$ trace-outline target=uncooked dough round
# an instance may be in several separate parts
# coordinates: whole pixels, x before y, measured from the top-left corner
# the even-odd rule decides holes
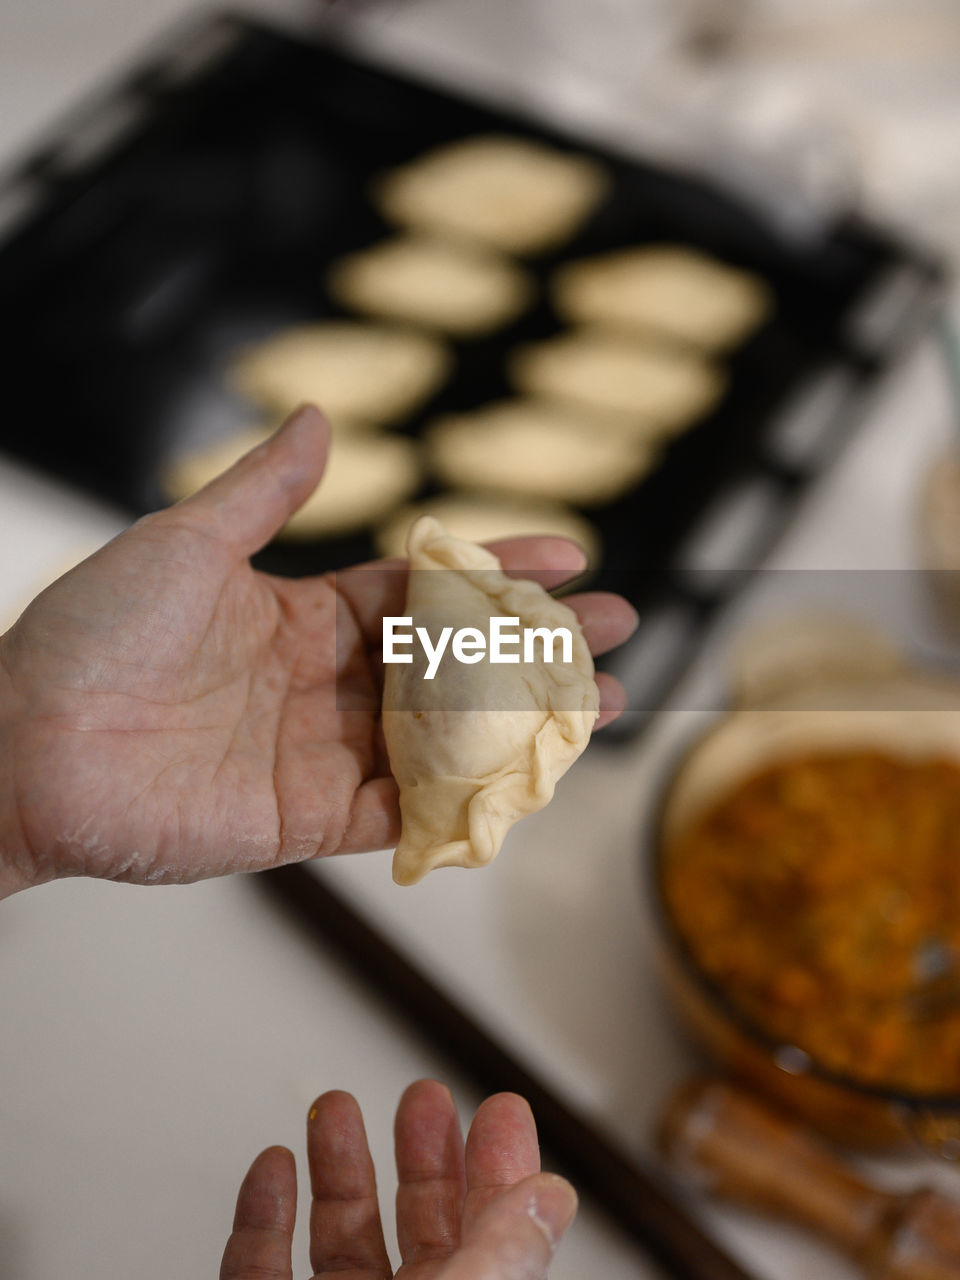
[[[422,470],[418,444],[405,438],[369,432],[339,437],[331,449],[322,482],[277,536],[290,539],[309,539],[343,535],[358,531],[382,519],[395,505],[408,499],[420,484]],[[164,488],[171,501],[178,501],[195,492],[236,462],[245,453],[270,437],[266,431],[249,429],[217,442],[208,448],[175,458],[164,479]]]
[[[518,348],[510,357],[510,374],[515,385],[525,393],[564,400],[606,412],[624,414],[646,424],[649,433],[676,434],[694,425],[715,405],[725,388],[726,378],[719,368],[693,352],[667,344],[652,344],[597,330],[585,329],[565,333],[542,342]]]
[[[771,291],[760,277],[726,265],[692,249],[663,245],[628,249],[563,265],[554,275],[552,289],[555,307],[567,321],[664,335],[710,351],[720,351],[740,343],[756,329],[772,309]]]
[[[509,323],[527,307],[533,295],[533,284],[526,272],[501,255],[477,249],[461,247],[435,239],[410,236],[385,241],[335,262],[327,281],[331,292],[340,302],[361,312],[441,330],[459,336],[481,335]]]
[[[523,499],[496,494],[453,492],[402,507],[381,526],[376,535],[377,550],[386,557],[405,557],[408,531],[418,518],[425,515],[435,518],[454,536],[468,541],[484,544],[512,537],[547,535],[568,538],[578,543],[586,553],[590,566],[595,566],[600,558],[601,540],[594,525],[577,512],[567,507],[537,499]]]
[[[608,175],[597,162],[581,154],[564,153],[524,139],[508,136],[489,135],[470,138],[435,150],[378,179],[372,196],[388,220],[416,229],[457,236],[517,254],[538,252],[564,242],[578,229],[605,195],[609,185]]]
[[[435,337],[409,329],[350,322],[328,322],[287,329],[242,353],[230,371],[233,387],[260,406],[285,414],[304,403],[314,403],[332,418],[356,419],[379,424],[400,420],[423,402],[444,380],[452,363],[449,349]]]
[[[527,494],[587,506],[609,502],[633,487],[651,468],[655,455],[651,449],[619,435],[588,429],[583,415],[571,415],[564,407],[542,402],[520,399],[497,402],[467,414],[446,416],[436,420],[426,435],[431,467],[449,485],[465,488]]]

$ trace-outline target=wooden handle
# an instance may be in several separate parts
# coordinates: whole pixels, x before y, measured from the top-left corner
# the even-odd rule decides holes
[[[823,1234],[852,1256],[864,1261],[885,1253],[892,1223],[900,1214],[902,1199],[870,1186],[855,1175],[823,1145],[799,1127],[734,1086],[720,1080],[696,1081],[680,1089],[670,1101],[659,1131],[660,1146],[673,1168],[711,1193],[789,1219]]]
[[[675,1093],[663,1118],[659,1135],[660,1145],[675,1170],[691,1176],[709,1192],[791,1220],[825,1236],[857,1260],[876,1280],[960,1280],[960,1203],[927,1188],[895,1195],[875,1188],[857,1176],[823,1144],[800,1127],[735,1086],[718,1079],[691,1083]]]

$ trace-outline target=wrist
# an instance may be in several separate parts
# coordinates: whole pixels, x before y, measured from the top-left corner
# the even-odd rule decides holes
[[[21,722],[20,701],[4,659],[4,643],[7,637],[0,637],[0,900],[37,882],[36,872],[20,820],[16,779],[18,744],[18,726]]]

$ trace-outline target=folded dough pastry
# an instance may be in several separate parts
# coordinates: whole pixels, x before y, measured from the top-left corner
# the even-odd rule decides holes
[[[668,244],[628,249],[565,264],[554,275],[552,290],[555,306],[563,317],[574,324],[595,324],[607,327],[658,333],[710,351],[720,351],[743,341],[768,315],[773,306],[770,289],[760,277],[722,263],[694,250]]]
[[[494,555],[477,545],[452,537],[432,517],[423,517],[411,530],[407,549],[411,568],[405,612],[436,641],[441,626],[474,627],[488,635],[492,616],[519,618],[521,628],[567,628],[573,636],[572,662],[549,662],[541,661],[509,665],[463,664],[449,653],[432,680],[425,679],[425,662],[414,645],[411,665],[386,664],[383,707],[383,727],[392,770],[399,786],[402,832],[392,868],[398,884],[414,884],[436,866],[485,866],[496,856],[510,827],[519,819],[544,807],[552,798],[557,781],[586,748],[600,707],[592,659],[574,613],[531,580],[507,578]]]
[[[542,497],[591,507],[614,500],[639,483],[655,464],[656,452],[651,442],[602,429],[589,410],[530,398],[496,401],[467,413],[442,416],[430,424],[425,436],[431,470],[450,486]]]
[[[353,419],[382,425],[405,417],[434,392],[450,371],[451,357],[448,347],[435,337],[410,329],[380,325],[338,321],[299,326],[280,331],[271,338],[242,352],[229,373],[233,388],[256,403],[283,416],[305,402],[316,404],[332,419]]]
[[[408,534],[416,520],[425,515],[434,516],[453,536],[477,543],[487,543],[507,538],[540,535],[564,537],[577,542],[587,555],[591,567],[595,567],[601,558],[601,540],[596,527],[576,511],[559,503],[500,494],[454,491],[401,507],[377,530],[376,543],[379,553],[387,557],[405,557]]]
[[[480,135],[440,147],[379,178],[373,193],[374,201],[388,219],[407,227],[453,236],[517,254],[535,253],[560,244],[577,231],[607,192],[610,180],[605,170],[592,159],[508,135]]]
[[[368,314],[424,326],[462,337],[478,336],[514,320],[530,303],[534,290],[530,276],[503,255],[423,237],[405,236],[382,242],[338,260],[331,270],[327,282],[333,296],[348,306]]]
[[[509,370],[514,385],[528,394],[564,400],[611,414],[626,414],[646,423],[647,433],[673,434],[689,428],[714,407],[725,389],[726,377],[717,366],[696,353],[661,342],[647,342],[628,336],[590,328],[569,331],[543,341],[514,349],[510,357]]]

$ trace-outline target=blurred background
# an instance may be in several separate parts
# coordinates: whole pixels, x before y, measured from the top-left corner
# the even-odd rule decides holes
[[[236,356],[293,328],[357,316],[328,286],[330,264],[398,231],[370,196],[372,179],[479,130],[590,158],[607,177],[606,194],[564,245],[496,254],[528,281],[529,310],[482,339],[449,335],[448,381],[366,433],[371,451],[392,427],[412,479],[360,523],[277,543],[264,563],[282,572],[314,572],[382,550],[386,517],[408,518],[406,503],[475,495],[434,441],[440,418],[465,420],[518,391],[510,352],[562,339],[570,320],[553,290],[564,266],[663,243],[704,257],[762,299],[754,330],[712,351],[653,326],[655,347],[716,376],[717,401],[617,465],[625,487],[580,493],[566,480],[494,478],[482,497],[513,520],[565,519],[593,549],[595,582],[631,594],[643,616],[637,640],[611,663],[629,685],[629,715],[573,769],[552,806],[513,832],[501,860],[482,875],[438,875],[410,894],[393,888],[386,854],[305,872],[353,905],[592,1126],[647,1169],[754,1276],[849,1276],[853,1265],[789,1220],[803,1219],[853,1253],[889,1261],[890,1238],[858,1237],[857,1212],[917,1226],[905,1201],[884,1199],[929,1183],[956,1200],[960,1118],[960,908],[946,870],[959,853],[955,810],[960,509],[960,357],[955,269],[960,255],[960,12],[951,0],[521,0],[278,0],[219,7],[180,0],[39,0],[0,7],[0,319],[7,402],[0,421],[0,626],[47,583],[150,507],[177,496],[168,478],[178,460],[201,466],[273,423],[281,408],[249,369],[237,383]],[[466,1118],[483,1083],[397,1014],[387,971],[375,995],[342,960],[313,946],[255,883],[236,881],[161,890],[64,881],[4,902],[0,941],[0,1275],[36,1280],[60,1273],[215,1274],[242,1172],[257,1150],[276,1140],[299,1147],[303,1111],[322,1088],[352,1088],[363,1103],[389,1214],[392,1107],[407,1081],[425,1073],[449,1080]],[[814,985],[791,969],[752,1024],[734,984],[754,971],[738,958],[719,979],[695,944],[717,924],[665,904],[672,851],[714,801],[766,765],[811,758],[825,747],[937,765],[912,830],[925,880],[905,886],[862,845],[810,840],[853,874],[829,881],[838,909],[815,929],[841,941]],[[658,1274],[636,1238],[589,1196],[554,1276]],[[722,1068],[748,1093],[712,1097],[718,1142],[702,1144],[705,1111],[694,1093],[675,1104],[663,1154],[653,1137],[678,1084]],[[922,1237],[945,1277],[960,1275],[960,1213],[950,1207]],[[678,1148],[695,1176],[723,1167],[738,1198],[763,1202],[764,1214],[712,1202],[678,1175]],[[810,924],[732,877],[728,889],[782,936]],[[808,1138],[824,1134],[877,1190],[856,1191]],[[602,434],[604,405],[553,390],[563,414]],[[775,734],[748,727],[743,706],[789,718]],[[821,777],[780,780],[813,811]],[[710,896],[681,877],[674,895],[696,908]],[[772,969],[773,941],[760,931],[757,969]],[[902,1040],[934,1071],[903,1067]],[[785,1107],[792,1129],[749,1107]],[[810,1187],[851,1208],[831,1217]],[[849,975],[855,1019],[835,994]],[[849,925],[858,963],[844,969]],[[867,809],[887,812],[892,784]]]

